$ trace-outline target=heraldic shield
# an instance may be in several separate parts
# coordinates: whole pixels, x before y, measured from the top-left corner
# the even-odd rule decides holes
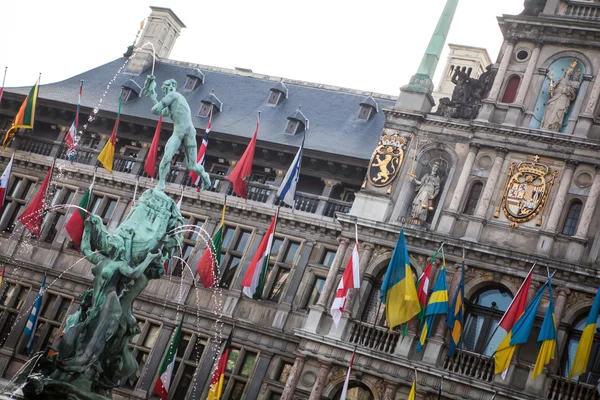
[[[386,129],[383,133],[377,147],[373,153],[370,162],[367,175],[369,182],[375,187],[384,187],[392,183],[398,174],[404,157],[404,150],[406,147],[406,138],[400,136],[399,131]]]
[[[551,177],[547,177],[550,173],[549,167],[543,164],[538,163],[539,157],[535,156],[534,161],[522,162],[517,165],[513,162],[510,166],[508,175],[508,179],[501,204],[507,218],[514,223],[514,228],[519,223],[527,222],[540,214],[545,204],[557,174],[557,171],[553,171]],[[541,225],[541,216],[536,224]],[[494,216],[499,217],[499,209]]]

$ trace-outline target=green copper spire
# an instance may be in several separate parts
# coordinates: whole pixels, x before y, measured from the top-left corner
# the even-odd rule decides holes
[[[411,77],[409,84],[401,88],[401,93],[395,107],[406,109],[416,110],[426,112],[430,112],[434,104],[431,94],[434,87],[432,80],[450,29],[459,0],[446,0],[446,4],[437,24],[426,51],[422,59],[416,74]]]

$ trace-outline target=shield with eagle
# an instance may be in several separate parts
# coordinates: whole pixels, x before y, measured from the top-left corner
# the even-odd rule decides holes
[[[375,187],[384,187],[392,183],[398,174],[404,155],[404,149],[406,146],[406,138],[400,136],[398,131],[386,129],[383,133],[377,147],[373,153],[370,161],[367,176],[370,183]]]
[[[514,162],[510,164],[509,176],[502,201],[503,209],[507,218],[514,223],[519,223],[526,222],[536,217],[541,211],[547,199],[556,175],[555,170],[549,180],[547,177],[550,173],[549,167],[543,164],[538,163],[539,158],[537,155],[533,161],[519,163],[518,166]],[[538,223],[541,224],[541,217]]]

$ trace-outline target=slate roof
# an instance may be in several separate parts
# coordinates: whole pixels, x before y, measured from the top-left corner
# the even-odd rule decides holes
[[[288,117],[294,114],[300,104],[304,114],[310,121],[310,128],[306,135],[305,148],[317,151],[368,160],[377,143],[385,121],[385,113],[378,113],[366,121],[357,119],[361,103],[365,98],[364,94],[341,89],[337,90],[312,84],[303,84],[287,81],[288,98],[280,100],[277,106],[266,105],[270,90],[276,83],[271,79],[265,79],[252,74],[240,74],[230,70],[220,70],[210,67],[204,68],[200,67],[205,77],[205,84],[198,84],[192,92],[181,92],[186,98],[194,115],[193,120],[197,129],[204,130],[209,119],[197,116],[201,106],[201,101],[209,96],[213,89],[223,103],[222,111],[213,116],[212,130],[250,139],[254,131],[257,114],[261,110],[261,122],[258,140],[298,147],[302,140],[302,135],[289,135],[284,133]],[[116,113],[120,88],[132,79],[142,86],[146,75],[134,76],[125,72],[119,74],[104,97],[107,85],[127,60],[121,58],[60,82],[40,86],[39,98],[76,105],[80,80],[85,80],[81,106],[93,109],[98,106],[99,99],[104,98],[99,109]],[[164,80],[172,78],[177,80],[180,93],[187,77],[195,68],[188,65],[178,65],[173,62],[157,62],[154,73],[157,81],[157,93],[161,98],[160,85]],[[122,115],[157,120],[150,112],[152,104],[149,98],[132,98],[122,106]],[[376,99],[380,106],[391,107],[395,103],[389,97]],[[30,87],[6,88],[6,91],[26,95]]]

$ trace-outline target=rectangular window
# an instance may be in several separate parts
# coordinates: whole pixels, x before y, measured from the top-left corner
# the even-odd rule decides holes
[[[208,117],[210,114],[213,104],[209,103],[202,103],[201,110],[200,108],[199,115],[201,117]]]
[[[46,243],[53,243],[58,234],[62,229],[64,224],[67,219],[67,215],[72,215],[73,209],[66,207],[60,207],[62,208],[57,208],[47,214],[44,220],[44,226],[42,232],[42,237]],[[73,204],[76,192],[76,189],[71,187],[62,186],[56,188],[52,200],[52,205],[55,206],[63,204],[66,205]]]
[[[226,366],[226,383],[223,398],[235,399],[239,399],[243,398],[243,394],[247,384],[250,379],[259,354],[245,349],[234,348],[230,351]]]
[[[237,270],[240,265],[246,251],[249,245],[252,234],[252,231],[238,226],[226,225],[223,234],[222,254],[221,258],[220,273],[221,274],[220,285],[223,288],[229,289],[233,283]]]
[[[280,97],[282,93],[276,90],[271,90],[270,93],[267,103],[268,104],[272,106],[274,106],[278,104]]]
[[[273,245],[271,253],[269,269],[266,280],[266,294],[265,298],[272,301],[279,302],[283,297],[284,292],[287,287],[287,282],[290,276],[292,268],[294,267],[297,257],[300,253],[301,243],[285,238],[276,238],[273,240]]]
[[[316,304],[318,301],[322,292],[325,283],[325,279],[324,278],[316,277],[313,282],[312,288],[309,295],[307,303],[307,306],[311,306]]]
[[[336,251],[325,249],[322,256],[320,264],[324,265],[328,267],[331,267],[336,254]]]
[[[152,347],[156,342],[160,333],[160,325],[151,322],[140,318],[136,316],[141,332],[132,339],[129,345],[133,356],[138,363],[138,369],[135,374],[122,383],[124,387],[131,388],[135,388],[141,376],[150,353]]]
[[[198,80],[198,79],[194,77],[188,76],[184,85],[183,90],[186,91],[192,91],[195,87]]]
[[[199,336],[191,332],[183,331],[181,340],[177,352],[176,361],[173,373],[173,380],[171,383],[171,388],[176,388],[172,399],[184,399],[190,390],[193,390],[193,381],[196,371],[196,367],[199,363],[207,343],[207,339]],[[169,351],[168,348],[164,350]]]
[[[193,272],[195,266],[189,264],[192,260],[197,252],[196,245],[198,242],[199,232],[203,227],[205,222],[205,218],[200,216],[187,213],[182,213],[185,219],[186,231],[183,235],[183,245],[181,250],[181,254],[177,255],[183,260],[176,259],[171,263],[170,268],[174,268],[172,275],[180,277],[187,269],[184,263],[188,263]],[[204,240],[200,240],[200,249],[204,249]],[[191,273],[188,269],[187,274]]]
[[[0,231],[12,233],[16,225],[16,222],[18,217],[24,209],[29,199],[33,194],[37,180],[32,178],[13,175],[11,177],[11,182],[8,190],[0,219]]]

